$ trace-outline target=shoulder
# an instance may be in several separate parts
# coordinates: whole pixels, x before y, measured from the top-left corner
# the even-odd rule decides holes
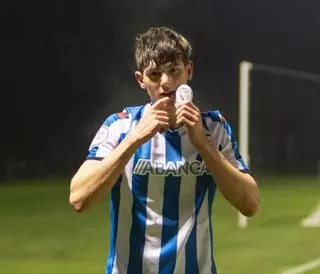
[[[206,111],[202,112],[202,117],[206,119],[211,120],[213,122],[218,122],[222,124],[224,124],[226,123],[226,119],[223,116],[219,110],[208,110],[210,111]]]
[[[134,121],[137,116],[139,116],[140,117],[147,105],[142,105],[138,106],[131,106],[124,108],[124,111],[129,114],[132,118]]]
[[[143,110],[145,106],[141,105],[142,106],[133,106],[125,107],[122,111],[110,114],[105,120],[103,124],[105,126],[111,126],[113,123],[118,122],[128,122],[135,119],[136,116]]]
[[[203,121],[204,127],[208,129],[211,132],[215,132],[217,135],[219,132],[223,135],[227,134],[228,136],[232,135],[232,131],[231,126],[224,117],[219,110],[211,110],[213,111],[208,111],[202,112]]]
[[[127,107],[123,110],[129,114],[130,119],[132,122],[140,120],[143,115],[144,112],[149,108],[150,108],[151,104],[149,103],[145,105],[135,106],[133,106]]]

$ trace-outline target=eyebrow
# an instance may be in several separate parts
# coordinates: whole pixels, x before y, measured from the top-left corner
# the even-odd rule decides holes
[[[145,73],[147,73],[159,70],[160,69],[156,67],[153,67],[145,69]]]
[[[167,68],[179,67],[179,64],[170,63],[168,63],[166,64],[160,65],[165,67],[163,68],[169,69]],[[152,66],[154,67],[150,67],[145,70],[146,73],[159,70],[159,66],[155,67],[157,66]]]

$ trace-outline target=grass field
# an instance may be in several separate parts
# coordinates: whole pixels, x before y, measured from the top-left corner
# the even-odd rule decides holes
[[[75,213],[68,204],[68,196],[69,184],[67,180],[31,180],[0,183],[0,274],[80,274],[104,273],[105,264],[109,243],[108,202],[86,213],[80,215]],[[214,212],[215,253],[219,274],[275,274],[292,267],[320,258],[320,228],[308,229],[299,227],[299,221],[309,213],[319,199],[320,193],[320,182],[311,178],[260,178],[259,182],[261,190],[261,207],[258,215],[249,221],[249,228],[243,229],[237,227],[237,212],[223,200],[219,193],[216,198]],[[320,273],[320,267],[306,273],[311,274]]]

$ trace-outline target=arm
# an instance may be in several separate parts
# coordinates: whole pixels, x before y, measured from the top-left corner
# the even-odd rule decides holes
[[[231,164],[220,151],[217,150],[207,138],[203,138],[203,141],[199,142],[196,147],[210,172],[212,175],[220,191],[226,199],[238,209],[243,215],[252,216],[257,212],[259,203],[259,196],[258,187],[255,181],[251,175],[240,171]]]
[[[118,146],[107,155],[104,155],[104,159],[102,161],[92,160],[85,161],[73,177],[71,181],[69,201],[72,206],[77,212],[81,212],[89,208],[106,197],[107,193],[111,190],[117,180],[123,171],[126,165],[135,152],[137,148],[151,138],[162,129],[166,129],[168,126],[169,118],[167,112],[160,109],[168,102],[168,98],[164,98],[159,100],[147,111],[134,130],[129,134],[124,139]]]
[[[214,179],[219,189],[225,198],[243,214],[247,216],[252,216],[257,212],[259,203],[259,193],[257,184],[251,175],[242,172],[232,165],[224,155],[215,147],[204,133],[200,110],[191,102],[189,102],[178,107],[177,112],[177,122],[186,124],[190,140],[195,148],[197,149]]]
[[[111,156],[105,158],[101,161],[95,160],[89,160],[85,161],[71,180],[69,201],[72,206],[77,212],[81,212],[84,210],[89,208],[106,197],[107,193],[113,186],[125,167],[125,166],[132,156],[139,145],[138,139],[128,135],[115,149],[110,155]]]

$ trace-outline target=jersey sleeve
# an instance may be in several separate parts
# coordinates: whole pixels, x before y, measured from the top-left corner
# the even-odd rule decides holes
[[[232,129],[230,125],[222,115],[219,111],[211,111],[204,114],[205,119],[204,124],[206,130],[210,132],[211,140],[212,142],[226,158],[231,164],[239,170],[246,173],[251,173],[247,165],[240,154],[239,149],[238,143],[235,137]]]
[[[113,114],[108,117],[103,123],[93,139],[89,148],[87,159],[92,159],[101,160],[109,155],[121,141],[124,138],[127,131],[127,127],[129,118],[129,114],[125,111]]]

